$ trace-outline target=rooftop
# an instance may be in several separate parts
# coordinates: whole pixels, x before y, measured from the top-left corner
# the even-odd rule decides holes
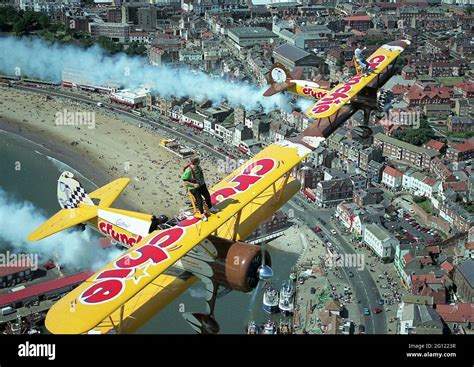
[[[367,230],[373,234],[378,240],[383,241],[389,240],[391,237],[390,233],[389,233],[384,229],[378,225],[376,224],[369,224],[366,226],[366,230]]]
[[[427,149],[410,144],[394,138],[388,136],[382,133],[378,133],[374,135],[374,138],[377,139],[382,142],[386,143],[391,144],[404,149],[407,150],[421,154],[428,154],[429,152]]]
[[[466,321],[474,322],[474,304],[470,303],[461,303],[456,305],[443,305],[441,304],[437,305],[436,311],[445,322],[468,322]]]
[[[352,16],[349,16],[344,18],[345,21],[369,21],[371,20],[369,16],[367,15],[356,15]]]
[[[22,289],[18,291],[4,294],[0,295],[0,306],[3,306],[11,304],[20,300],[26,299],[30,297],[46,293],[54,290],[60,288],[80,283],[84,281],[88,278],[94,273],[90,272],[83,272],[80,273],[52,280],[41,283]]]
[[[462,274],[462,275],[467,281],[472,288],[474,288],[474,260],[471,258],[460,264],[456,267],[456,271]]]
[[[274,49],[274,53],[279,55],[291,61],[297,61],[302,59],[310,55],[311,54],[297,47],[290,44],[286,43]]]
[[[229,32],[240,38],[251,38],[268,37],[272,37],[276,38],[277,36],[276,34],[269,30],[263,27],[235,27],[237,28],[233,28],[229,29]]]
[[[391,176],[394,177],[401,177],[404,175],[401,172],[392,167],[388,166],[384,169],[383,173]]]

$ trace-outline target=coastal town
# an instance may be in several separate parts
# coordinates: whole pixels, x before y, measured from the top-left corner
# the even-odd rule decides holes
[[[290,70],[301,69],[303,79],[323,85],[342,83],[357,72],[353,58],[360,42],[369,54],[390,41],[402,39],[411,42],[395,63],[397,71],[377,93],[378,110],[367,113],[361,108],[291,171],[291,178],[301,182],[300,190],[250,235],[246,242],[280,249],[297,248],[297,260],[281,285],[268,280],[265,287],[255,287],[268,318],[249,320],[247,334],[412,334],[423,335],[474,334],[474,69],[474,8],[461,0],[396,1],[392,2],[304,0],[255,3],[251,1],[225,0],[77,1],[7,0],[0,3],[0,28],[2,36],[27,35],[49,42],[85,48],[95,45],[109,55],[125,54],[142,58],[142,62],[154,67],[185,68],[230,85],[253,85],[265,91],[275,62]],[[179,187],[178,173],[189,158],[200,155],[212,186],[270,145],[295,138],[313,123],[300,99],[288,98],[288,109],[247,108],[230,100],[216,101],[187,95],[155,94],[151,85],[127,86],[121,79],[98,81],[86,70],[63,67],[58,81],[3,68],[0,57],[0,130],[32,135],[56,134],[65,151],[74,148],[83,159],[94,154],[105,176],[93,181],[99,186],[124,175],[134,176],[132,193],[125,192],[124,200],[134,208],[171,216],[188,205],[186,192],[166,188],[169,182]],[[50,306],[93,274],[90,270],[71,273],[60,267],[61,259],[44,259],[42,266],[1,266],[0,271],[0,324],[5,334],[36,333]],[[66,109],[93,113],[94,121],[86,121],[79,131],[59,131],[53,114]],[[122,127],[122,137],[113,137],[115,125]],[[44,147],[54,150],[54,145],[44,138]],[[161,159],[164,163],[158,176],[155,171]],[[132,78],[138,70],[125,70]],[[129,140],[128,151],[119,151]]]

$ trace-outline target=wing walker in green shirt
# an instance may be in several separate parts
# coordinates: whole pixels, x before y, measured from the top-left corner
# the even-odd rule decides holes
[[[193,197],[200,214],[200,218],[204,221],[207,221],[207,215],[217,212],[216,208],[213,208],[209,191],[206,185],[203,172],[200,166],[200,160],[197,156],[190,160],[192,161],[183,170],[181,177],[187,190]],[[208,210],[205,211],[203,197],[207,206]]]

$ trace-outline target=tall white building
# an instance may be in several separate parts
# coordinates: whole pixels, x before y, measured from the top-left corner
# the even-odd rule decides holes
[[[388,231],[376,224],[368,224],[365,228],[363,236],[363,241],[382,259],[388,260],[392,258],[392,255],[396,246],[399,242],[396,238],[392,237]]]

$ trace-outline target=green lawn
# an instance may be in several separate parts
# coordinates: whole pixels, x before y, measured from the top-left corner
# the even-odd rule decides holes
[[[430,200],[424,200],[423,202],[419,203],[416,204],[421,207],[423,210],[429,214],[431,214],[433,210],[433,208],[432,204]]]
[[[459,82],[465,79],[466,79],[466,77],[460,76],[456,77],[438,77],[436,78],[438,81],[446,86],[453,86]]]

